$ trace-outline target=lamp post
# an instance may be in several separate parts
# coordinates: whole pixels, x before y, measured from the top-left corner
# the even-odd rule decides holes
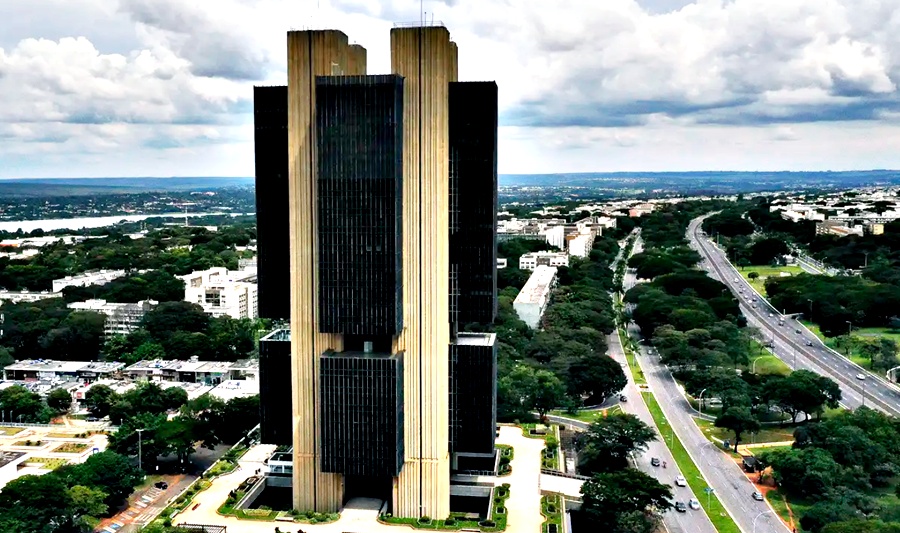
[[[698,394],[699,410],[700,417],[702,420],[702,406],[703,408],[702,397],[704,393],[705,393],[707,389],[705,388]]]
[[[755,533],[756,531],[756,520],[761,516],[768,513],[774,513],[774,510],[770,509],[760,513],[754,518],[753,523],[753,532]]]
[[[812,320],[812,312],[813,302],[811,299],[807,299],[807,301],[809,304],[809,314],[808,318],[811,322]]]
[[[139,466],[139,470],[142,470],[142,432],[146,429],[135,429],[138,434],[138,441],[139,447],[138,454]]]

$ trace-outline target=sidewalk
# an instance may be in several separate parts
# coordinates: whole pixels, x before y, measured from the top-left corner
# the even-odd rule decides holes
[[[514,457],[511,463],[512,473],[508,476],[496,478],[498,484],[510,483],[510,495],[506,503],[508,511],[506,533],[539,533],[544,519],[540,511],[541,507],[540,480],[541,454],[544,447],[544,439],[533,439],[524,436],[521,428],[513,426],[501,426],[497,443],[509,445],[514,448]]]

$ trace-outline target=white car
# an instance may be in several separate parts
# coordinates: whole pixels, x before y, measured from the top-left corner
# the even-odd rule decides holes
[[[866,376],[864,374],[860,373],[856,375],[856,379],[861,380],[865,380],[866,378]]]
[[[686,479],[682,476],[677,476],[675,479],[675,485],[681,487],[685,487],[687,486]]]
[[[699,510],[700,508],[700,504],[698,500],[693,498],[689,500],[689,507],[694,510]]]

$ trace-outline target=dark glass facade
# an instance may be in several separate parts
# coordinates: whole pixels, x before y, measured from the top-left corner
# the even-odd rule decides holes
[[[497,312],[496,242],[497,212],[497,162],[498,90],[495,82],[451,82],[449,89],[449,121],[451,212],[450,243],[451,271],[451,320],[460,324],[475,322],[485,324],[493,322]]]
[[[456,340],[450,347],[450,453],[492,454],[494,450],[496,425],[497,377],[497,348],[496,335],[492,333],[459,333]]]
[[[361,335],[397,335],[402,329],[402,156],[403,78],[395,75],[320,77],[316,79],[316,115],[318,182],[319,311],[321,332]]]
[[[259,339],[260,378],[260,388],[261,442],[265,444],[290,445],[292,441],[291,358],[290,330],[279,329]]]
[[[288,319],[290,315],[290,268],[288,156],[288,95],[287,86],[254,87],[255,173],[258,262],[258,308],[260,317],[274,319]]]
[[[358,477],[398,476],[404,460],[403,419],[403,374],[402,355],[394,355],[348,352],[336,353],[330,352],[323,355],[320,362],[320,396],[322,420],[321,433],[321,451],[322,471]]]

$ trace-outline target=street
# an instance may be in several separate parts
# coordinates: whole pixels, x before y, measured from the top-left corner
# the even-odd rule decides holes
[[[688,234],[692,246],[700,252],[710,276],[723,282],[739,300],[742,311],[747,318],[749,325],[759,328],[766,338],[773,341],[773,353],[793,369],[807,369],[828,377],[840,385],[845,406],[852,409],[864,405],[894,416],[900,415],[900,389],[879,376],[871,373],[826,346],[793,317],[785,317],[743,279],[721,250],[701,236],[700,229],[704,216],[690,222]],[[856,379],[861,373],[866,379]]]
[[[670,425],[669,431],[673,430],[715,493],[742,531],[762,533],[788,533],[789,529],[766,502],[759,502],[752,499],[751,494],[757,490],[741,469],[739,465],[707,439],[691,417],[697,412],[688,403],[668,369],[659,363],[659,359],[654,350],[648,349],[642,344],[640,362],[646,379]],[[626,290],[634,286],[637,281],[632,269],[627,269],[624,281]],[[635,253],[642,249],[641,242],[639,238],[635,246]],[[614,352],[610,342],[610,354]],[[666,433],[660,435],[665,438]]]

